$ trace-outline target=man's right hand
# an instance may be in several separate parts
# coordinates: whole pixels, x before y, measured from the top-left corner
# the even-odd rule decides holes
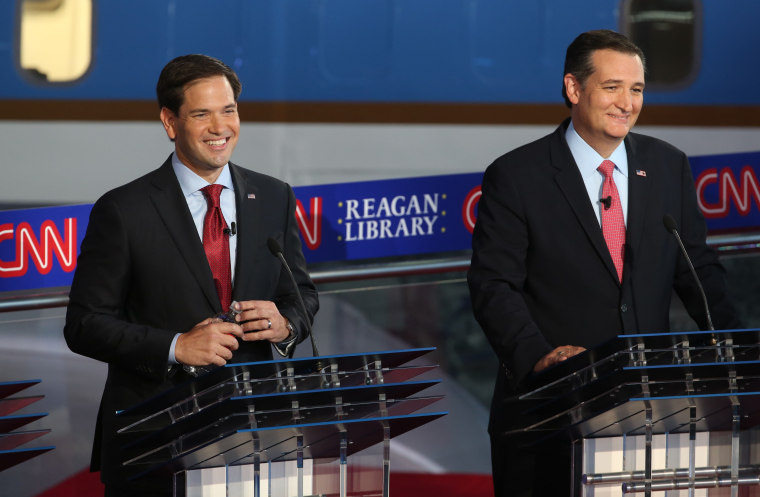
[[[244,334],[241,326],[234,323],[224,322],[216,318],[209,318],[196,325],[190,330],[180,335],[177,340],[175,347],[175,359],[181,364],[192,366],[206,366],[211,364],[223,367],[233,356],[233,351],[238,349],[239,345],[237,338],[242,338]]]
[[[539,372],[549,367],[564,361],[571,357],[576,355],[586,350],[585,348],[579,346],[565,345],[556,348],[552,351],[541,358],[534,366],[533,371],[535,372]]]

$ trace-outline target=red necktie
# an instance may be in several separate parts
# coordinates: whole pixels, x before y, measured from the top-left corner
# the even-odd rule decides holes
[[[619,280],[622,281],[624,248],[626,231],[619,194],[613,179],[613,171],[616,164],[606,159],[597,169],[604,177],[602,194],[603,206],[601,213],[603,235],[611,255],[618,274]],[[605,201],[610,198],[612,201]]]
[[[231,278],[229,240],[228,235],[225,231],[227,227],[220,206],[220,196],[223,186],[218,184],[205,186],[201,190],[207,202],[207,212],[204,219],[203,236],[203,246],[210,266],[221,305],[222,311],[227,310],[230,304],[232,291]]]

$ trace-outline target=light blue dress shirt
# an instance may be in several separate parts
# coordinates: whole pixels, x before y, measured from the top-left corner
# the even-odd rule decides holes
[[[207,181],[196,174],[186,166],[173,153],[172,158],[172,166],[194,222],[201,242],[203,238],[203,224],[207,209],[207,203],[201,189],[209,185]],[[220,196],[220,205],[225,221],[229,228],[236,219],[236,209],[234,189],[228,164],[225,165],[215,183],[224,186]],[[236,253],[236,236],[229,236],[231,272],[232,280],[234,284]],[[177,333],[171,344],[169,354],[169,364],[177,364],[175,353],[176,341],[181,333]]]
[[[571,122],[566,132],[565,137],[574,159],[581,174],[597,219],[601,228],[601,211],[603,207],[601,203],[604,176],[597,169],[605,159],[580,137]],[[628,169],[627,156],[624,142],[621,142],[608,159],[614,163],[613,179],[619,194],[625,223],[627,223],[628,177]]]

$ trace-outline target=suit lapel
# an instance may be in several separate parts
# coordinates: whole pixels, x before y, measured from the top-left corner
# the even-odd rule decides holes
[[[628,185],[629,193],[627,214],[626,244],[628,248],[629,255],[626,259],[636,254],[643,237],[643,225],[648,205],[648,200],[653,179],[651,175],[657,172],[653,170],[647,171],[647,162],[638,149],[635,137],[629,134],[625,140],[628,163]]]
[[[250,183],[237,165],[230,163],[230,169],[235,190],[235,196],[237,216],[237,242],[233,299],[250,298],[244,295],[247,288],[251,288],[251,284],[245,279],[256,272],[251,266],[258,263],[252,255],[256,253],[255,240],[255,235],[261,227],[261,194],[258,190],[257,185]]]
[[[191,215],[173,170],[170,157],[153,176],[152,182],[154,189],[150,196],[166,229],[209,302],[213,309],[219,309],[219,301],[213,281],[213,276]]]
[[[599,256],[601,261],[606,265],[611,277],[619,283],[617,272],[605,241],[598,221],[589,200],[589,196],[579,170],[564,138],[569,118],[555,132],[551,139],[550,153],[551,164],[556,170],[555,180],[570,206],[589,241]]]

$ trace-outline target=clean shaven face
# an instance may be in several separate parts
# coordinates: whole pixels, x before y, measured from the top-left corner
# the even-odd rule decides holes
[[[565,76],[566,91],[573,106],[571,112],[573,125],[580,136],[591,146],[604,157],[608,157],[625,137],[635,124],[643,106],[644,70],[641,60],[637,55],[606,49],[596,51],[591,55],[595,70],[581,86],[571,73]]]
[[[232,153],[237,143],[240,129],[240,122],[233,91],[226,77],[220,75],[191,82],[184,89],[184,101],[177,115],[165,107],[161,111],[161,118],[168,136],[175,141],[175,152],[181,161],[198,175],[207,179],[211,184],[217,178],[223,166],[229,162]]]

